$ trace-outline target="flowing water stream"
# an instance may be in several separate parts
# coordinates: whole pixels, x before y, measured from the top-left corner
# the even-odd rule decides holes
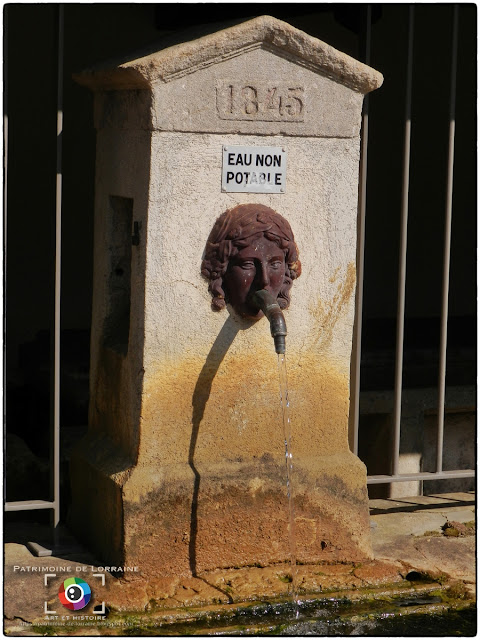
[[[288,385],[287,376],[286,358],[285,354],[278,354],[278,362],[280,393],[280,398],[282,413],[283,434],[285,449],[286,473],[286,482],[288,505],[289,527],[289,546],[291,566],[291,593],[293,601],[296,607],[296,617],[299,618],[299,604],[297,592],[297,573],[296,550],[295,525],[295,518],[293,492],[292,484],[293,466],[291,435],[291,424],[289,410]]]

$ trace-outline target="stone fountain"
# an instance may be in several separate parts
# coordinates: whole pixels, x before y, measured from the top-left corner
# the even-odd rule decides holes
[[[303,274],[290,268],[289,299],[281,304],[288,329],[287,350],[292,436],[297,560],[303,563],[342,562],[372,558],[365,465],[348,449],[350,370],[356,279],[356,233],[361,113],[364,95],[382,85],[382,75],[324,43],[272,17],[263,16],[207,36],[117,64],[103,65],[75,77],[94,92],[95,125],[97,130],[94,273],[89,431],[72,456],[72,526],[105,565],[138,567],[143,577],[189,576],[220,568],[256,566],[284,562],[289,558],[288,513],[276,356],[267,319],[240,310],[231,284],[214,312],[211,302],[222,297],[211,283],[223,274],[202,269],[207,242],[218,217],[245,204],[271,210],[288,222]]]

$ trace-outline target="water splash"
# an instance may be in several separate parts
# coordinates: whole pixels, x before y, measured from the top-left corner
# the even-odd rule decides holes
[[[295,521],[294,504],[292,486],[293,464],[291,441],[291,424],[289,410],[288,386],[287,375],[286,358],[285,354],[278,354],[278,362],[280,393],[280,398],[282,413],[283,432],[285,449],[286,473],[286,481],[288,505],[289,525],[289,546],[291,566],[291,593],[293,601],[296,607],[296,618],[299,618],[299,603],[297,591],[297,571],[296,552]]]

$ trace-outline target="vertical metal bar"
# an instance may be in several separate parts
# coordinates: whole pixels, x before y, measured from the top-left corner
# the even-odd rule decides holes
[[[2,268],[2,279],[4,295],[3,304],[4,313],[3,318],[4,358],[2,373],[3,377],[2,382],[6,384],[6,335],[7,323],[5,310],[6,290],[7,286],[6,275],[7,243],[7,229],[8,221],[7,217],[8,209],[8,163],[9,127],[8,96],[9,88],[8,73],[9,59],[8,36],[9,8],[7,4],[4,9],[3,54],[3,78],[4,82],[3,105],[3,137],[4,141],[3,158],[3,197],[4,215],[2,245],[4,249]],[[6,402],[4,395],[3,406],[3,424],[6,425]],[[4,480],[3,489],[3,494],[4,502],[6,505],[6,484]],[[6,452],[4,446],[4,465],[6,474]]]
[[[6,284],[5,277],[5,271],[7,247],[6,239],[7,237],[7,221],[8,199],[7,195],[8,191],[8,150],[9,138],[8,140],[9,128],[8,97],[9,86],[8,77],[9,54],[8,47],[8,20],[9,8],[7,4],[4,10],[4,18],[3,49],[4,54],[3,73],[4,86],[3,101],[3,134],[4,144],[3,167],[3,183],[4,187],[3,196],[4,207],[3,244],[4,250],[2,275],[4,288]],[[5,314],[4,316],[4,330],[6,325]],[[4,362],[4,369],[6,365]]]
[[[61,242],[62,220],[62,152],[63,112],[63,66],[64,44],[64,4],[58,4],[58,52],[57,75],[57,133],[56,156],[56,220],[55,253],[55,300],[54,323],[54,395],[53,428],[54,432],[53,445],[53,489],[54,499],[53,520],[55,537],[60,518],[60,341],[61,319]]]
[[[394,399],[394,412],[393,457],[392,474],[397,476],[399,469],[400,434],[402,389],[405,303],[406,266],[409,193],[411,122],[412,81],[413,61],[414,17],[414,6],[410,4],[409,11],[407,78],[405,112],[404,150],[401,219],[398,287],[397,316],[396,353]]]
[[[367,94],[364,99],[362,122],[362,132],[360,154],[359,206],[358,225],[357,279],[355,336],[354,341],[355,347],[353,403],[353,439],[352,448],[354,453],[358,456],[359,410],[360,382],[361,348],[364,268],[365,232],[366,197],[367,181],[367,162],[369,111],[369,95]],[[371,6],[369,3],[366,10],[365,41],[365,64],[370,65],[371,35]]]
[[[444,246],[443,278],[441,320],[439,379],[437,447],[436,473],[443,471],[443,448],[445,403],[447,335],[449,287],[450,259],[453,189],[454,167],[455,133],[456,85],[458,37],[458,5],[454,5],[453,10],[452,41],[452,53],[450,87],[449,130],[449,139],[447,167],[446,202]]]

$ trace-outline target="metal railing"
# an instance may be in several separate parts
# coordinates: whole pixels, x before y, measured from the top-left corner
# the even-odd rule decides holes
[[[6,512],[52,509],[52,522],[54,534],[54,545],[58,543],[57,530],[60,519],[60,377],[61,281],[61,250],[62,208],[62,142],[63,120],[63,75],[64,53],[64,6],[60,3],[57,8],[58,22],[57,70],[57,109],[56,152],[56,185],[55,208],[55,292],[54,327],[53,423],[51,473],[52,487],[51,492],[53,500],[27,500],[6,502],[4,507]],[[8,151],[8,120],[6,115],[4,124],[5,158],[5,190],[4,195],[6,211],[6,179]]]
[[[438,410],[436,470],[431,472],[399,473],[402,396],[406,275],[408,218],[412,117],[413,51],[415,19],[415,6],[409,6],[404,142],[398,286],[397,293],[397,318],[392,449],[391,454],[392,474],[372,475],[367,476],[367,484],[386,484],[398,482],[471,478],[475,476],[475,469],[443,470],[443,458],[446,364],[451,236],[454,168],[456,88],[458,36],[458,5],[453,6],[450,85],[449,131],[447,169],[445,227],[441,324],[440,361],[438,383]],[[353,429],[352,450],[358,456],[360,399],[360,373],[363,285],[364,235],[367,181],[366,176],[368,136],[368,95],[365,100],[362,134],[358,225],[359,223],[358,280],[356,310],[355,359],[352,409],[353,415]],[[371,40],[371,13],[369,5],[367,12],[365,61],[369,65]]]

